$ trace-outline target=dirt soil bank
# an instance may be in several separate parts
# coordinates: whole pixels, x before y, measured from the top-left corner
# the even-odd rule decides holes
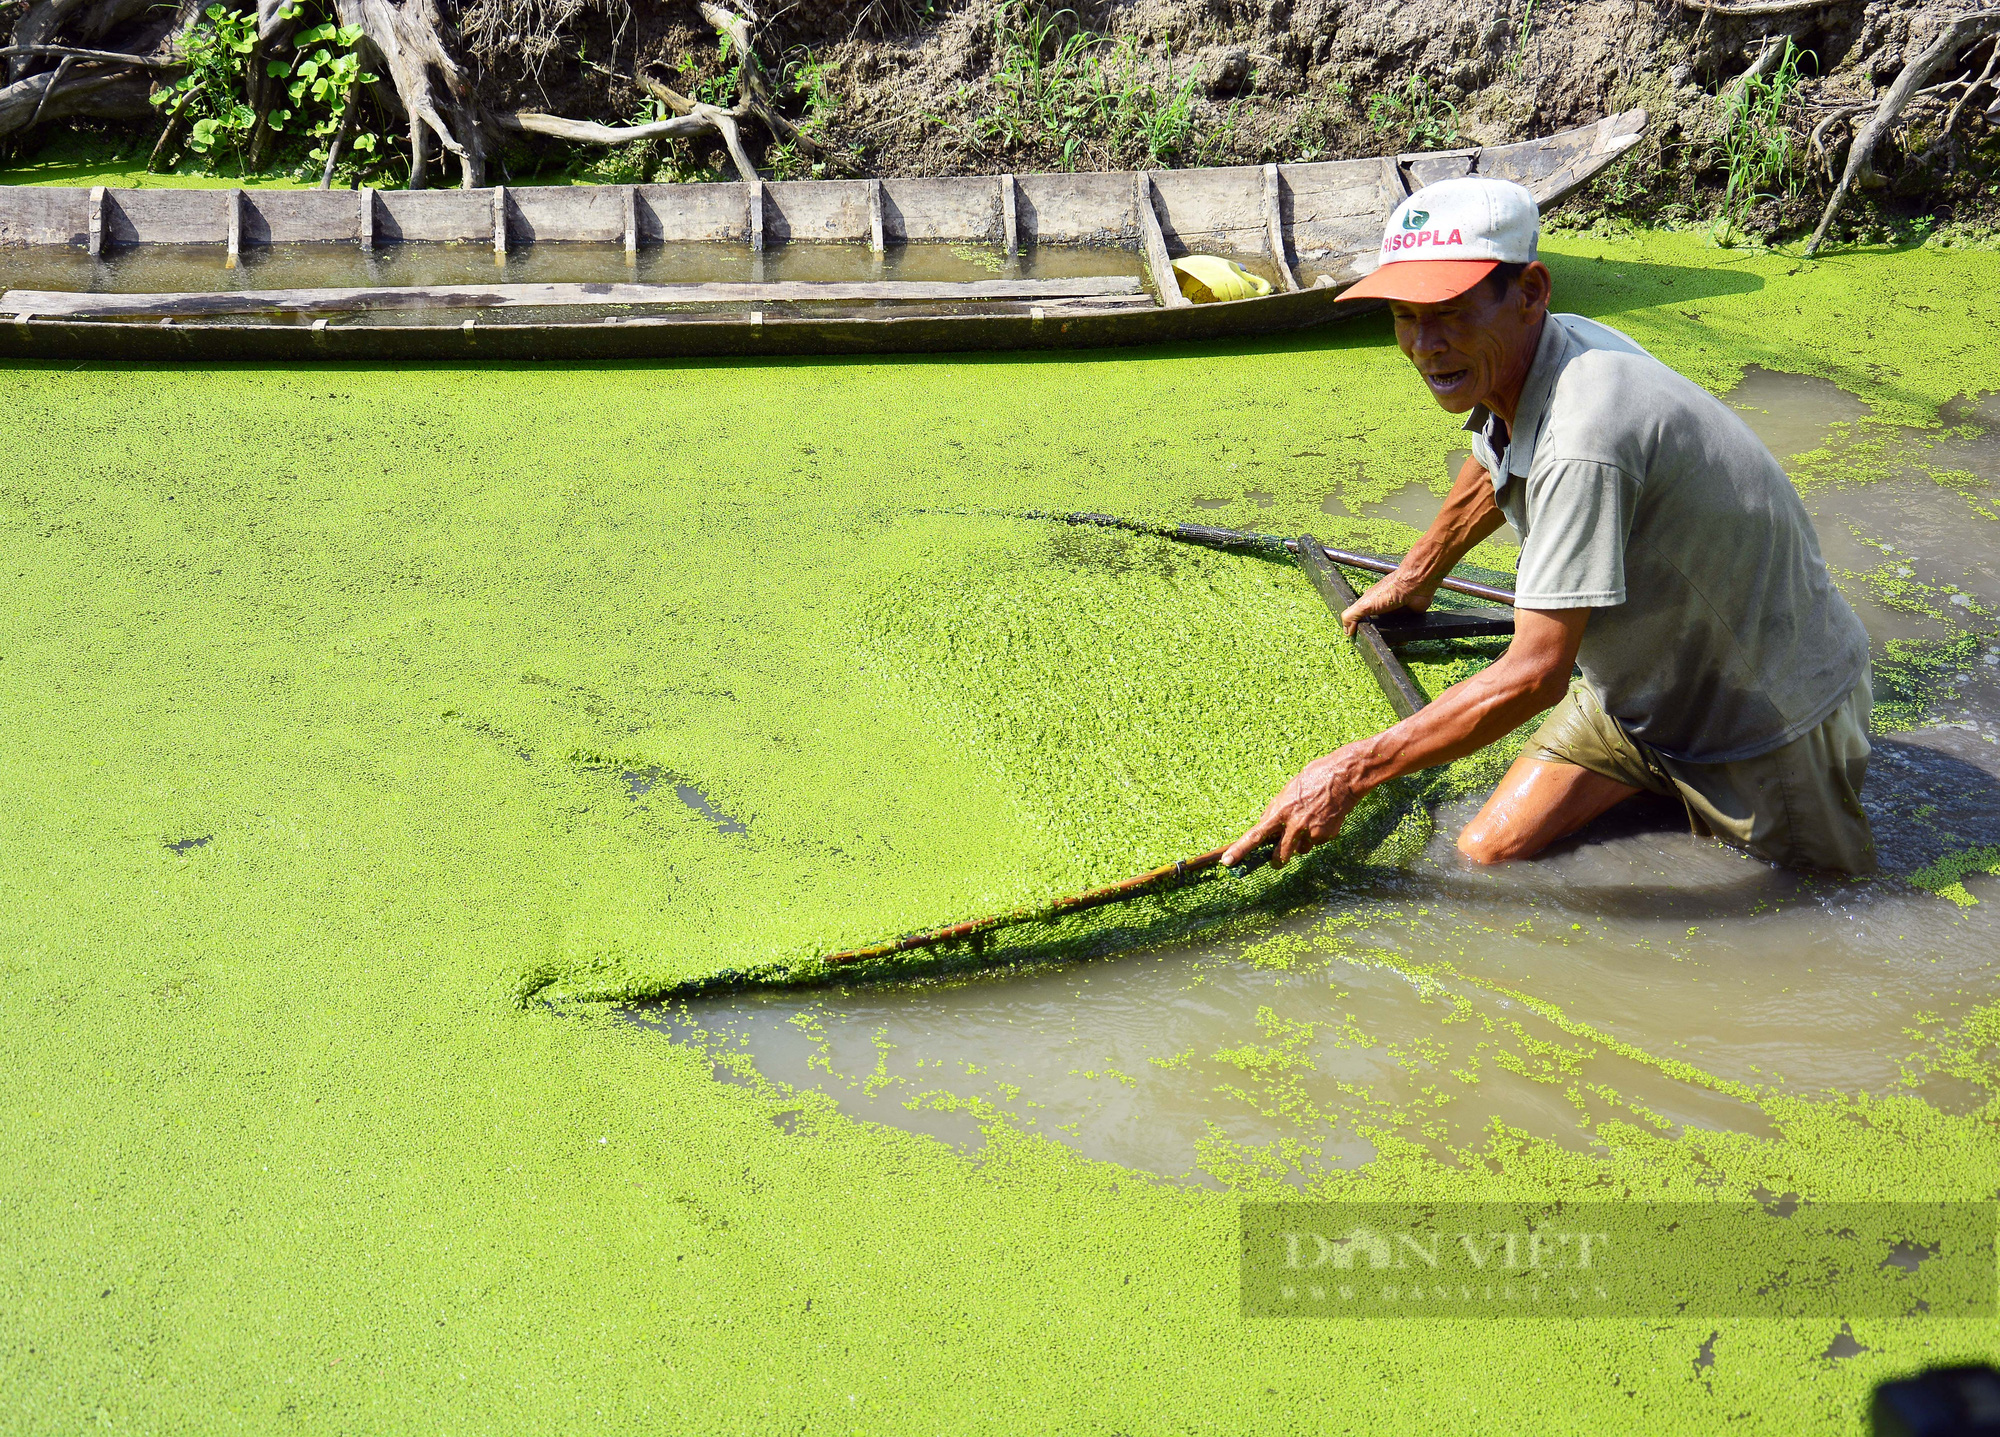
[[[134,163],[226,174],[289,172],[338,184],[481,183],[565,174],[584,181],[730,178],[747,166],[774,177],[1022,171],[1306,160],[1511,141],[1641,105],[1655,117],[1646,145],[1572,204],[1568,218],[1713,223],[1728,241],[1805,233],[1818,218],[1862,131],[1871,131],[1833,239],[1985,235],[1995,219],[1995,36],[1969,0],[1740,0],[1481,0],[1075,0],[844,0],[821,4],[701,0],[304,0],[296,7],[184,7],[173,22],[121,0],[15,0],[0,6],[0,39],[13,47],[0,91],[0,150],[30,158],[79,129]]]

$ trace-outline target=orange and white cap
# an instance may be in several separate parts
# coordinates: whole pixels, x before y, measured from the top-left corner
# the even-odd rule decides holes
[[[1458,296],[1483,279],[1500,263],[1526,263],[1537,258],[1538,210],[1531,192],[1516,183],[1491,178],[1469,177],[1440,181],[1415,192],[1394,209],[1386,226],[1376,269],[1342,294],[1341,299],[1380,298],[1432,304]]]

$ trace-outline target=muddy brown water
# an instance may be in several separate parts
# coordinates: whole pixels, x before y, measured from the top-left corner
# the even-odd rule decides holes
[[[1481,870],[1459,858],[1451,839],[1478,804],[1473,798],[1442,809],[1435,838],[1411,870],[1337,890],[1251,939],[1185,944],[1078,964],[923,983],[744,994],[635,1011],[632,1017],[719,1055],[741,1054],[764,1079],[830,1095],[844,1112],[977,1150],[995,1124],[1044,1135],[1090,1156],[1183,1182],[1220,1184],[1258,1164],[1291,1180],[1367,1161],[1385,1132],[1451,1158],[1497,1122],[1581,1149],[1604,1121],[1646,1114],[1677,1128],[1768,1132],[1768,1115],[1726,1085],[1797,1095],[1916,1092],[1945,1109],[1965,1110],[1985,1095],[1924,1065],[1930,1035],[1992,997],[2000,934],[2000,879],[1970,877],[1965,908],[1890,877],[1862,885],[1796,875],[1688,835],[1677,808],[1645,798],[1626,805],[1534,862]],[[1886,868],[1903,874],[1958,846],[2000,844],[2000,582],[1994,574],[2000,492],[2000,411],[1966,405],[1945,432],[1890,434],[1891,473],[1873,483],[1811,486],[1806,497],[1831,564],[1877,642],[1983,634],[1963,664],[1937,676],[1922,726],[1877,740],[1866,797]],[[1788,463],[1838,438],[1866,414],[1855,399],[1820,381],[1753,371],[1729,398]],[[1857,575],[1884,565],[1926,588],[1933,620]],[[1427,523],[1435,495],[1392,495],[1381,514]],[[1681,1060],[1722,1083],[1682,1078],[1659,1060]],[[1575,1070],[1555,1080],[1540,1064],[1568,1051]],[[1599,1037],[1550,1021],[1544,1003]],[[1290,942],[1290,967],[1268,962]]]

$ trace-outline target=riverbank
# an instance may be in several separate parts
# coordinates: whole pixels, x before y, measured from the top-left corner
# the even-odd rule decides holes
[[[1392,548],[1409,532],[1366,508],[1416,483],[1438,490],[1462,435],[1419,391],[1376,320],[1225,350],[653,367],[0,369],[12,423],[0,436],[6,595],[7,866],[0,1206],[13,1241],[0,1312],[8,1427],[678,1429],[1452,1431],[1479,1424],[1609,1431],[1855,1431],[1871,1383],[1929,1361],[2000,1354],[1989,1324],[1736,1320],[1593,1326],[1246,1323],[1236,1308],[1237,1203],[1289,1188],[1250,1170],[1231,1193],[1164,1186],[998,1125],[976,1160],[923,1137],[849,1121],[823,1099],[715,1079],[713,1062],[592,1002],[1067,889],[1230,834],[1304,752],[1385,717],[1313,598],[1289,573],[937,509],[1091,509],[1154,514]],[[1831,380],[1889,423],[1929,427],[2000,360],[1999,255],[1872,250],[1800,262],[1671,236],[1550,240],[1559,304],[1611,322],[1718,392],[1752,365]],[[1827,1100],[1752,1086],[1768,1136],[1609,1125],[1579,1151],[1496,1131],[1474,1167],[1399,1151],[1324,1186],[1330,1196],[1988,1198],[1995,1164],[1991,994],[1912,1059],[1960,1075],[1985,1105],[1950,1112],[1905,1094]],[[1888,438],[1857,423],[1809,484],[1864,481]]]

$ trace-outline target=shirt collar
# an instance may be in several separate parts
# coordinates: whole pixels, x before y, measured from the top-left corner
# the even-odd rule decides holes
[[[1483,404],[1475,407],[1462,428],[1484,439],[1494,462],[1488,469],[1496,492],[1504,488],[1511,473],[1525,476],[1531,472],[1538,439],[1556,379],[1568,358],[1570,336],[1558,315],[1550,314],[1546,315],[1538,346],[1516,408],[1514,423],[1509,427],[1509,442],[1503,452],[1493,441],[1499,427],[1496,416]]]

